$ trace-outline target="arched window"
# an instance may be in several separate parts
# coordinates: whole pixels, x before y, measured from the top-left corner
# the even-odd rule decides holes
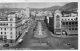
[[[57,15],[56,18],[59,18],[61,16]]]

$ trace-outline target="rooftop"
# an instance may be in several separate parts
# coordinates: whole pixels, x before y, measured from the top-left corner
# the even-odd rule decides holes
[[[73,13],[77,14],[77,12],[71,11],[63,11],[60,13],[64,14],[68,14]]]
[[[0,21],[8,21],[8,18],[6,17],[0,17]]]

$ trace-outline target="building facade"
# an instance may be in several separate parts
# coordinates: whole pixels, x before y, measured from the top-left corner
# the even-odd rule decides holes
[[[64,31],[69,35],[72,34],[78,34],[78,13],[76,12],[68,11],[64,11],[56,10],[54,14],[54,32],[57,34],[62,34],[63,30]]]
[[[8,16],[2,19],[1,17],[0,22],[0,39],[1,39],[5,42],[9,42],[10,43],[15,42],[18,37],[19,37],[21,33],[20,34],[22,24],[21,26],[21,23],[22,21],[20,17],[17,17],[19,16],[15,14],[17,13],[11,13],[5,16]],[[5,19],[5,20],[4,21],[4,19]]]
[[[61,20],[62,16],[61,11],[57,10],[56,10],[54,14],[54,32],[56,32],[56,34],[61,34]]]

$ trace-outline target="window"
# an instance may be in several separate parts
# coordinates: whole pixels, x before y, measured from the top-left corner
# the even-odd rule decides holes
[[[72,25],[74,25],[74,22],[72,22]]]
[[[75,19],[78,20],[78,18]]]
[[[4,26],[7,24],[3,23]]]
[[[12,24],[9,25],[12,26]]]
[[[75,18],[74,20],[76,20]]]
[[[8,24],[9,23],[5,24],[8,25]]]
[[[13,21],[12,17],[10,20],[11,21]]]
[[[3,34],[2,31],[1,34]]]
[[[12,35],[11,38],[12,40]]]
[[[69,25],[71,25],[71,22],[69,22]]]
[[[12,31],[11,34],[12,36]]]
[[[10,30],[12,31],[12,27]]]
[[[9,24],[7,23],[0,23],[1,26],[5,26]]]
[[[16,37],[17,39],[17,34]]]
[[[59,18],[61,16],[57,15],[56,18]]]
[[[73,20],[72,18],[71,20]]]
[[[1,29],[2,31],[2,28]]]
[[[79,22],[75,22],[76,26],[78,23]]]
[[[69,20],[69,19],[68,18],[68,20]]]
[[[74,29],[77,30],[77,28]]]
[[[71,29],[74,30],[74,28]]]
[[[71,30],[71,28],[68,29]]]
[[[68,22],[66,22],[66,25],[68,25]]]
[[[65,25],[65,22],[61,23],[64,25]]]
[[[3,33],[6,34],[6,32]]]
[[[6,28],[3,29],[6,30]]]
[[[62,20],[63,20],[63,19],[62,18]]]
[[[4,36],[4,39],[7,39],[7,36]]]
[[[12,41],[14,40],[10,40],[10,43],[14,42]]]

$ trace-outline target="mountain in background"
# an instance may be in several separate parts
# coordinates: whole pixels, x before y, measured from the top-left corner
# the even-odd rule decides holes
[[[71,11],[79,9],[78,8],[78,2],[70,2],[72,3],[68,3],[63,6],[54,6],[46,8],[30,8],[30,11],[36,10],[40,10],[44,11],[49,10],[55,11],[56,9],[60,9],[62,11],[66,10],[66,11],[70,10]],[[0,8],[0,12],[9,11],[16,11],[19,10],[17,11],[24,9],[22,8]]]
[[[68,3],[63,6],[54,6],[46,8],[39,8],[41,9],[37,8],[30,8],[31,11],[36,10],[43,10],[41,11],[51,10],[55,11],[56,9],[60,9],[62,11],[66,10],[67,11],[71,10],[70,11],[79,9],[78,8],[78,2],[70,2],[72,3]]]
[[[7,12],[12,11],[19,11],[24,9],[22,8],[0,8],[0,12],[2,12],[9,11]]]
[[[45,11],[48,10],[53,10],[53,11],[60,8],[62,6],[51,6],[53,7],[43,8],[30,8],[30,11],[39,10]]]
[[[60,10],[64,10],[68,11],[77,10],[78,8],[78,2],[72,2],[70,3],[69,3],[61,7]]]

